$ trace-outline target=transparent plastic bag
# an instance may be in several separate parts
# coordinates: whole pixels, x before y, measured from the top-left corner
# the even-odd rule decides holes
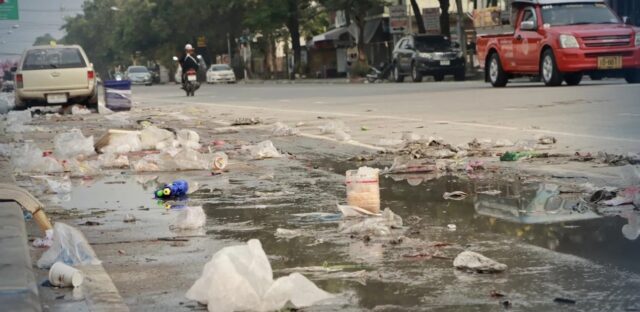
[[[54,137],[54,151],[57,156],[63,158],[71,158],[79,156],[89,156],[95,154],[94,144],[94,140],[93,136],[85,137],[82,133],[80,129],[74,128],[68,132],[59,134]]]
[[[63,167],[55,158],[48,156],[43,156],[43,151],[34,145],[29,144],[25,144],[14,149],[11,155],[11,163],[15,171],[26,173],[55,173],[64,172]]]
[[[109,140],[109,144],[107,146],[103,147],[101,151],[104,153],[114,153],[123,154],[140,151],[142,150],[142,145],[139,133],[131,132],[133,133],[112,134]]]
[[[393,229],[398,229],[402,228],[403,224],[402,218],[394,213],[387,207],[380,216],[372,216],[361,218],[344,219],[339,226],[339,233],[354,234],[380,236],[387,236],[391,234]]]
[[[86,265],[97,265],[101,263],[86,239],[80,231],[64,223],[57,222],[54,226],[53,233],[53,244],[41,257],[37,262],[38,268],[48,269],[55,263],[59,261],[71,266]]]
[[[202,207],[203,206],[196,206],[192,207],[187,207],[181,210],[177,216],[174,222],[170,225],[170,229],[177,231],[182,230],[195,230],[201,228],[205,225],[206,221],[206,215]]]
[[[251,155],[254,159],[274,158],[278,158],[282,156],[277,150],[271,141],[267,140],[251,146],[244,146],[243,149],[248,150]]]
[[[277,136],[289,136],[298,135],[300,131],[298,129],[292,128],[280,122],[276,122],[273,127],[272,131],[272,135]]]
[[[184,129],[182,129],[177,132],[177,139],[180,144],[183,148],[194,149],[199,149],[201,148],[201,144],[199,143],[200,139],[200,137],[198,133],[192,130]]]
[[[129,158],[125,155],[117,155],[112,153],[103,154],[97,157],[101,168],[126,168],[130,167]]]
[[[321,300],[330,299],[332,295],[320,289],[306,278],[298,273],[293,273],[274,281],[272,268],[259,240],[252,239],[245,245],[227,247],[217,252],[205,266],[202,275],[186,293],[187,298],[208,305],[208,311],[273,311],[281,309],[287,302],[291,302],[296,308],[310,306]]]
[[[175,139],[175,135],[171,132],[167,130],[159,128],[155,126],[149,126],[141,131],[140,136],[142,148],[145,150],[149,150],[158,149],[160,143],[160,147],[168,146]]]

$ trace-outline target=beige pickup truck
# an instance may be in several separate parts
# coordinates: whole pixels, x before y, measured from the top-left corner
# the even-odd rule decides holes
[[[97,106],[97,81],[95,72],[84,51],[79,45],[57,45],[55,46],[37,46],[29,48],[24,52],[15,74],[16,93],[15,100],[15,109],[23,109],[38,105],[61,105],[78,103],[93,107]]]

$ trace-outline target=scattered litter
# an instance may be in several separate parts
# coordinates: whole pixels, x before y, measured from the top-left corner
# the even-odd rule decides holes
[[[359,219],[344,219],[339,228],[339,232],[347,234],[357,234],[377,236],[386,236],[391,235],[393,229],[401,229],[403,224],[401,217],[395,214],[387,207],[380,216],[375,216]]]
[[[634,187],[629,187],[622,190],[616,193],[616,197],[606,200],[602,201],[601,203],[608,206],[617,206],[625,204],[632,204],[640,194],[640,186],[632,186]]]
[[[253,118],[238,118],[234,120],[231,124],[231,126],[251,125],[256,125],[262,123],[261,119],[256,117],[251,117]]]
[[[217,252],[205,266],[202,275],[186,293],[187,298],[203,304],[208,304],[208,311],[271,311],[281,309],[288,301],[296,308],[311,306],[317,302],[334,297],[332,295],[320,289],[313,283],[299,273],[293,273],[274,281],[271,266],[259,240],[252,239],[245,245],[227,247]]]
[[[166,147],[171,146],[171,142],[175,140],[175,136],[173,132],[163,129],[161,129],[155,126],[151,125],[143,129],[140,133],[140,137],[142,149],[146,150],[163,149],[160,147]]]
[[[404,155],[406,156],[399,156],[395,157],[392,166],[384,173],[423,173],[436,172],[438,169],[434,161],[427,159],[413,159],[412,157]]]
[[[404,143],[404,141],[400,139],[380,139],[376,145],[381,146],[396,146]]]
[[[506,139],[500,139],[496,141],[493,146],[497,148],[500,147],[511,147],[515,145],[516,144],[511,141]]]
[[[242,150],[248,150],[251,155],[254,159],[277,158],[282,156],[276,149],[271,141],[267,140],[259,143],[255,145],[245,146],[242,147]]]
[[[142,150],[142,144],[140,140],[140,133],[136,131],[117,130],[111,129],[104,136],[95,143],[95,149],[103,153],[114,153],[123,154],[140,151]]]
[[[465,168],[466,171],[468,172],[472,172],[477,170],[481,170],[485,169],[484,166],[484,162],[481,160],[469,160]]]
[[[53,244],[41,257],[37,262],[38,268],[49,268],[55,263],[59,261],[71,266],[80,265],[96,265],[101,263],[90,246],[83,234],[79,230],[58,221],[54,226],[53,233]]]
[[[53,242],[53,229],[49,229],[45,231],[45,237],[41,238],[37,238],[32,242],[33,247],[40,248],[47,247],[47,248],[52,246]]]
[[[85,137],[82,133],[80,129],[74,128],[68,132],[57,134],[54,138],[54,151],[56,155],[62,158],[73,158],[78,156],[82,156],[86,157],[95,154],[94,144],[94,140],[93,136]]]
[[[86,221],[77,225],[81,226],[95,226],[102,225],[102,223],[101,222],[93,221],[87,220],[89,221]]]
[[[292,128],[280,122],[276,122],[273,127],[272,131],[272,135],[275,136],[290,136],[297,135],[301,132],[298,129]]]
[[[476,192],[479,194],[483,194],[487,195],[494,196],[501,194],[502,192],[498,190],[489,190],[485,191],[480,191]]]
[[[347,190],[347,205],[359,207],[375,214],[379,213],[380,209],[379,171],[380,170],[368,167],[361,167],[357,170],[348,170],[346,173],[346,177],[345,181]]]
[[[403,132],[402,137],[401,139],[404,141],[409,142],[421,140],[422,138],[421,136],[413,132]]]
[[[454,157],[459,150],[448,144],[444,144],[440,138],[436,138],[430,137],[430,139],[408,142],[396,153],[400,155],[408,155],[415,159],[429,158],[440,159],[450,158]]]
[[[350,129],[346,126],[345,126],[344,122],[340,121],[331,121],[320,127],[321,134],[336,134],[336,132],[341,131],[345,133],[349,133]]]
[[[71,107],[71,111],[72,115],[85,115],[93,113],[90,110],[83,106],[79,105],[74,105]]]
[[[483,273],[496,273],[504,271],[507,269],[507,265],[497,262],[478,253],[470,251],[463,251],[454,259],[453,264],[454,267],[460,270],[472,272]]]
[[[11,164],[17,172],[28,173],[56,173],[63,172],[63,166],[53,157],[43,153],[39,148],[28,143],[13,149],[11,156]]]
[[[128,223],[134,223],[138,220],[137,219],[133,214],[126,214],[123,220],[123,222]]]
[[[82,283],[84,278],[82,272],[64,263],[60,262],[55,262],[51,267],[49,273],[49,281],[53,286],[60,287],[79,287]]]
[[[538,142],[538,144],[547,145],[555,144],[557,141],[558,140],[554,137],[550,136],[542,136],[537,138]]]
[[[279,238],[289,239],[297,237],[302,235],[302,232],[299,230],[295,230],[279,228],[276,231],[275,236]]]
[[[195,230],[201,228],[205,225],[206,221],[206,214],[201,206],[192,206],[186,207],[179,212],[175,220],[171,226],[170,224],[170,229],[175,230]]]
[[[500,161],[515,161],[519,160],[523,158],[531,158],[536,156],[536,154],[535,153],[526,151],[521,151],[523,152],[506,152],[501,156],[500,157]]]
[[[338,129],[339,130],[336,130],[334,134],[336,139],[337,140],[342,142],[351,140],[351,135],[342,130]]]
[[[454,224],[448,224],[447,227],[450,231],[455,231],[457,230],[457,226]]]
[[[568,304],[576,304],[576,301],[571,299],[564,298],[558,297],[554,298],[554,300],[555,303]]]
[[[446,192],[443,194],[443,198],[446,200],[461,200],[465,199],[468,195],[467,193],[460,191],[456,191],[452,192]]]
[[[344,217],[360,217],[368,215],[370,216],[374,215],[378,215],[379,216],[381,214],[375,214],[369,211],[356,206],[347,205],[343,205],[337,204],[337,207]]]
[[[201,144],[199,143],[200,139],[200,137],[198,133],[192,130],[184,129],[182,129],[177,132],[177,140],[181,146],[187,149],[192,149],[196,150],[201,148]]]
[[[636,165],[640,164],[640,154],[634,153],[627,153],[627,155],[623,155],[611,154],[604,152],[598,152],[598,158],[604,163],[615,166]]]
[[[189,188],[189,183],[185,180],[176,180],[169,184],[165,184],[162,188],[158,189],[154,192],[156,198],[160,198],[164,199],[169,198],[178,198],[183,197],[187,195]]]
[[[102,168],[129,168],[130,166],[129,158],[125,155],[117,155],[113,153],[105,153],[107,154],[102,154],[98,156],[98,161]]]

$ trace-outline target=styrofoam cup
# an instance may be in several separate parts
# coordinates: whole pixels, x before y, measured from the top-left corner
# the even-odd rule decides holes
[[[81,285],[83,281],[83,276],[82,272],[62,262],[56,262],[51,266],[49,273],[49,280],[52,285],[59,287],[71,287],[69,286],[77,287]]]

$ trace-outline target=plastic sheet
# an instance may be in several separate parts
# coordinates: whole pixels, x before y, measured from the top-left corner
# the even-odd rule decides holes
[[[11,163],[15,170],[16,171],[26,173],[58,173],[64,171],[62,166],[55,158],[48,156],[43,156],[43,151],[34,145],[29,144],[25,144],[14,149],[11,155]]]
[[[59,261],[71,266],[84,265],[97,265],[101,263],[90,246],[83,234],[78,230],[64,223],[57,222],[54,226],[53,235],[53,244],[41,257],[37,262],[38,268],[49,268],[55,263]]]
[[[202,207],[203,206],[195,206],[193,207],[186,207],[179,212],[174,222],[170,225],[170,229],[175,231],[186,230],[195,230],[201,228],[205,225],[206,221],[206,215]]]
[[[82,133],[80,129],[74,128],[68,132],[57,134],[54,138],[54,151],[57,156],[63,158],[71,158],[79,156],[89,156],[95,154],[94,144],[94,140],[93,136],[85,137]]]
[[[184,129],[177,131],[177,139],[180,144],[183,148],[192,149],[196,149],[196,150],[201,148],[201,144],[199,143],[200,139],[200,137],[198,133],[192,130]]]
[[[208,311],[228,312],[233,311],[272,311],[281,309],[288,301],[297,308],[310,306],[321,300],[330,299],[332,295],[320,289],[305,277],[298,273],[293,273],[287,276],[274,280],[271,266],[259,240],[252,239],[246,245],[242,245],[224,248],[213,255],[212,259],[205,265],[202,276],[196,281],[186,294],[187,298],[208,305]]]
[[[277,150],[271,141],[267,140],[251,146],[243,146],[242,150],[248,150],[251,155],[254,159],[275,158],[281,157],[281,154]]]
[[[175,139],[175,135],[171,132],[167,130],[159,128],[155,126],[149,126],[141,131],[140,136],[142,148],[145,150],[162,149],[171,146],[171,142]]]

